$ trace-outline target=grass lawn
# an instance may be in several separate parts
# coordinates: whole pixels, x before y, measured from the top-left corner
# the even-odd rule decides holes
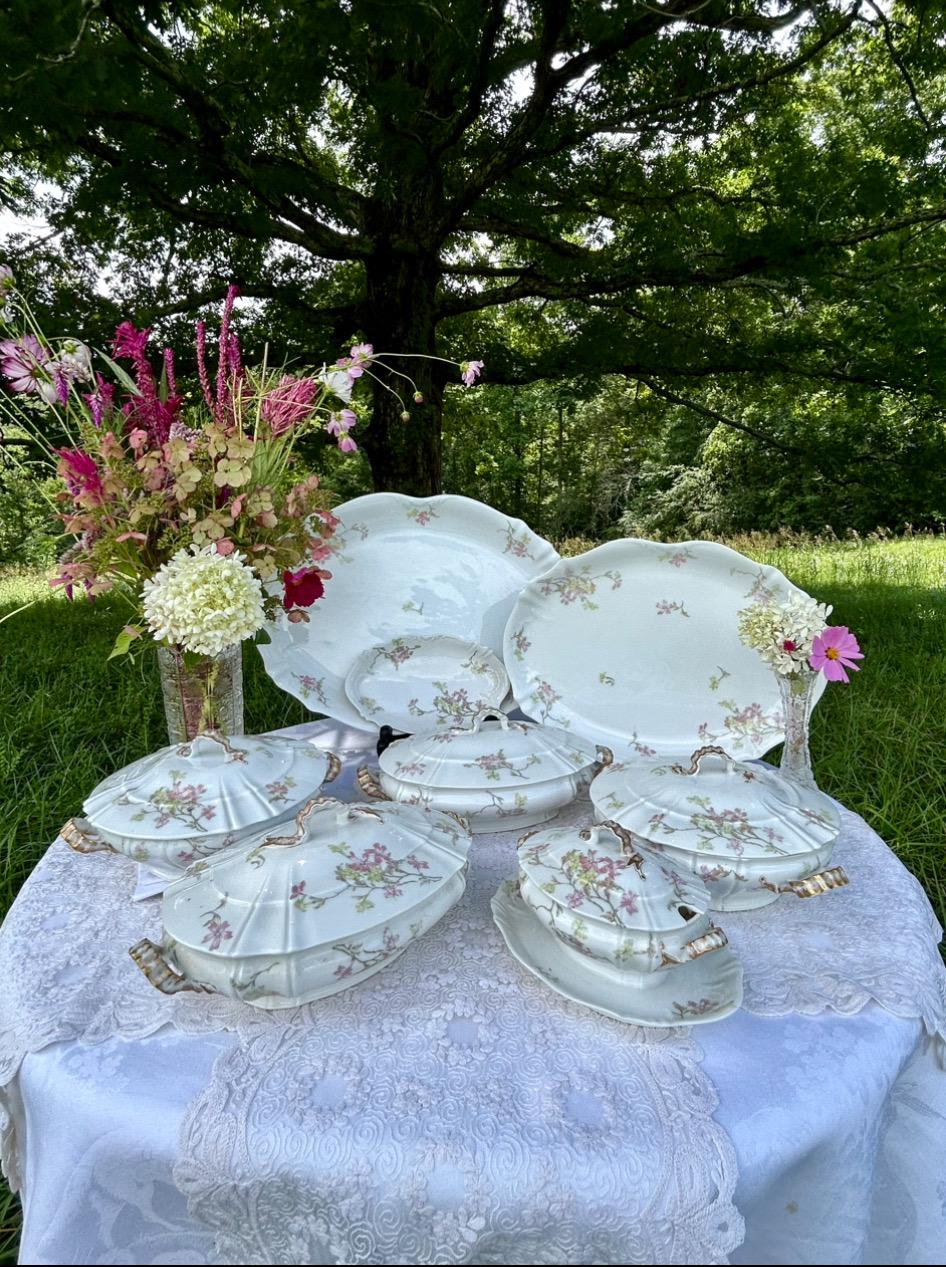
[[[922,882],[941,920],[946,914],[946,537],[811,543],[757,537],[730,543],[758,560],[778,566],[799,586],[834,606],[833,623],[848,624],[858,636],[867,659],[851,686],[829,685],[813,721],[812,748],[818,784],[868,820]],[[167,742],[154,657],[140,666],[105,661],[117,628],[126,618],[108,598],[92,604],[51,597],[43,578],[34,574],[0,575],[0,617],[34,599],[33,607],[0,623],[0,852],[0,914],[6,910],[22,883],[64,821],[78,811],[87,792],[106,774]],[[308,711],[268,681],[255,650],[245,650],[247,730],[260,731],[308,719]],[[15,1262],[16,1207],[0,1199],[0,1262]]]

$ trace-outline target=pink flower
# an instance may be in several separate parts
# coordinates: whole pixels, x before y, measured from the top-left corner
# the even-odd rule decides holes
[[[313,378],[296,378],[291,375],[285,375],[280,380],[279,384],[264,396],[261,408],[263,418],[269,423],[272,433],[278,437],[307,419],[311,414],[321,386]]]
[[[146,431],[140,428],[134,428],[128,435],[128,440],[132,448],[136,450],[143,449],[148,440],[148,435]]]
[[[827,680],[849,682],[850,680],[844,669],[859,671],[859,667],[854,661],[864,658],[856,638],[845,626],[826,628],[814,638],[810,664],[813,669],[822,672]]]
[[[358,447],[356,443],[352,437],[346,434],[341,437],[338,441],[338,448],[341,452],[346,453],[356,452]]]
[[[354,380],[362,376],[364,372],[364,366],[369,364],[374,354],[373,346],[369,343],[360,343],[352,346],[349,360],[340,359],[339,364],[345,367],[349,379]]]
[[[347,432],[357,424],[357,416],[352,409],[343,409],[339,412],[332,412],[325,426],[326,431],[330,434],[337,437]]]
[[[88,406],[95,426],[101,426],[104,416],[110,413],[113,407],[115,388],[111,384],[107,383],[100,373],[96,373],[96,388],[91,392],[82,396]]]
[[[74,449],[61,449],[56,451],[60,460],[57,466],[57,472],[65,483],[69,492],[77,502],[87,507],[101,505],[103,500],[103,489],[101,475],[93,458],[85,451]]]
[[[234,552],[235,547],[233,542],[227,538],[223,538],[216,541],[215,545],[216,553],[222,556],[227,556]]]
[[[50,403],[54,403],[56,393],[50,401],[48,388],[52,385],[49,370],[49,353],[32,334],[26,334],[19,340],[10,340],[0,343],[0,369],[14,392],[40,394]]]
[[[484,362],[477,360],[472,360],[461,364],[461,379],[465,386],[472,386],[475,381],[479,376],[481,371],[484,367]]]

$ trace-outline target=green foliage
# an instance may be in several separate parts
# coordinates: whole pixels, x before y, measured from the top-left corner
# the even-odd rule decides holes
[[[283,6],[268,0],[114,0],[11,0],[0,14],[0,147],[11,159],[3,197],[20,212],[45,214],[58,236],[50,243],[13,243],[14,264],[41,286],[42,308],[101,337],[123,307],[172,331],[236,279],[254,303],[243,315],[251,358],[270,337],[288,357],[329,358],[357,331],[385,349],[482,355],[493,383],[513,386],[623,374],[669,404],[699,410],[711,392],[730,403],[771,384],[789,394],[846,388],[905,395],[921,425],[932,424],[946,389],[943,260],[946,183],[941,155],[946,101],[946,12],[941,5],[818,0],[801,7],[764,0],[509,4],[501,0],[358,0]],[[421,362],[421,388],[428,401],[407,430],[381,387],[365,442],[376,484],[430,492],[440,483],[440,380]],[[820,449],[801,437],[798,464],[819,471]],[[95,297],[91,280],[106,268],[109,294]],[[479,477],[496,482],[509,456]],[[691,450],[677,464],[700,466]]]
[[[12,564],[42,566],[50,564],[54,559],[60,530],[49,502],[57,490],[57,482],[54,478],[32,477],[27,470],[10,464],[0,464],[0,565]]]

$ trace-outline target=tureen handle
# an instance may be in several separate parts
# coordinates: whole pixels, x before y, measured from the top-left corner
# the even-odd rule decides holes
[[[324,754],[328,762],[328,767],[327,772],[323,781],[323,786],[334,782],[340,774],[342,767],[342,762],[340,757],[333,752],[326,750]]]
[[[61,828],[60,835],[69,847],[77,852],[85,854],[96,852],[106,852],[119,853],[114,847],[99,836],[85,819],[78,819],[72,818]]]
[[[227,738],[222,732],[215,730],[200,731],[194,738],[178,746],[177,751],[178,755],[185,757],[192,756],[196,745],[202,740],[209,740],[220,744],[232,761],[245,762],[246,758],[245,750],[233,747]]]
[[[163,948],[146,937],[130,948],[128,953],[151,984],[163,993],[172,994],[183,992],[213,993],[212,987],[192,982],[185,976],[174,969],[167,960]]]
[[[764,879],[759,880],[760,886],[770,891],[780,893],[792,893],[801,898],[817,895],[846,885],[850,882],[843,867],[838,866],[803,878],[776,885]]]
[[[498,708],[485,708],[477,712],[472,719],[469,727],[458,726],[451,729],[455,733],[478,733],[483,722],[491,719],[499,721],[503,731],[509,731],[511,723],[507,715]]]
[[[383,788],[377,774],[367,766],[363,765],[357,769],[356,778],[359,788],[369,799],[389,801],[392,799]]]
[[[693,960],[709,952],[721,949],[728,945],[728,938],[724,930],[711,924],[705,933],[687,943],[683,948],[683,960]]]
[[[271,836],[262,841],[258,848],[277,847],[293,847],[299,844],[304,836],[308,819],[316,808],[327,805],[342,804],[334,798],[321,796],[316,796],[308,800],[297,813],[295,817],[295,830],[292,835],[280,836]]]
[[[635,867],[641,876],[645,878],[643,869],[644,857],[636,847],[633,834],[626,828],[614,820],[603,820],[580,830],[578,834],[581,839],[597,844],[601,830],[606,828],[620,842],[623,854],[627,864]]]
[[[691,756],[691,762],[689,768],[678,762],[670,765],[671,771],[677,774],[688,775],[694,775],[698,773],[703,759],[710,755],[722,756],[727,763],[727,767],[730,772],[735,768],[735,759],[723,748],[717,745],[706,745],[694,751]]]

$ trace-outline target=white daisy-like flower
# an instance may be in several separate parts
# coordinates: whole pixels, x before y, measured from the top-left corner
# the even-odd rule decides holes
[[[223,557],[212,545],[202,548],[195,546],[178,551],[143,587],[143,609],[146,622],[155,639],[201,655],[214,655],[254,635],[264,623],[262,583],[238,551]]]
[[[823,631],[832,608],[804,594],[794,594],[781,604],[756,604],[740,611],[738,615],[740,638],[745,645],[757,651],[765,663],[779,674],[787,675],[807,669],[814,637]]]

